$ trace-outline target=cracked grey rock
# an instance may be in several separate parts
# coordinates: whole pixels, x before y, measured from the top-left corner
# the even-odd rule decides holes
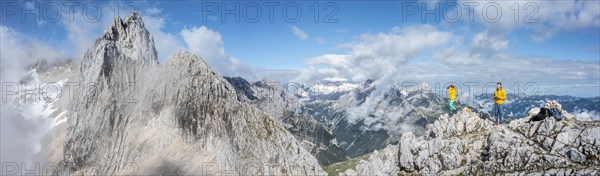
[[[531,110],[526,117],[513,121],[509,124],[495,126],[491,121],[481,118],[475,113],[468,111],[462,111],[451,117],[444,115],[432,124],[428,125],[426,134],[432,134],[419,137],[415,137],[412,133],[404,133],[399,141],[398,160],[399,174],[442,175],[454,175],[462,173],[468,175],[493,175],[498,174],[505,175],[552,175],[556,174],[577,175],[593,175],[598,174],[600,166],[598,141],[600,141],[600,121],[585,122],[576,120],[572,115],[560,109],[566,118],[561,121],[557,121],[553,118],[547,118],[541,121],[527,123],[528,119],[537,113],[540,108]],[[560,104],[554,101],[549,101],[545,107],[561,108]]]
[[[398,171],[397,162],[397,157],[394,156],[399,149],[397,145],[389,145],[389,146],[379,151],[377,150],[374,151],[371,156],[369,156],[368,160],[361,160],[353,169],[349,169],[339,175],[350,175],[348,176],[355,175],[397,175]]]
[[[301,104],[298,98],[286,91],[279,83],[269,80],[263,80],[251,84],[244,79],[239,77],[232,78],[226,77],[224,78],[235,87],[238,99],[251,104],[268,114],[276,120],[280,121],[288,131],[292,133],[305,149],[318,159],[320,164],[326,166],[335,163],[345,161],[349,158],[343,149],[339,146],[335,137],[325,126],[318,122],[311,116],[300,111]]]
[[[140,15],[134,12],[124,20],[117,18],[103,36],[97,40],[94,47],[86,52],[81,64],[81,87],[77,90],[78,96],[70,103],[63,158],[53,173],[57,175],[116,175],[131,174],[154,175],[203,175],[207,174],[262,175],[325,175],[316,159],[284,128],[282,123],[272,119],[268,114],[248,104],[237,100],[235,88],[210,67],[200,58],[188,52],[182,51],[177,52],[163,64],[158,64],[152,36],[145,28]]]

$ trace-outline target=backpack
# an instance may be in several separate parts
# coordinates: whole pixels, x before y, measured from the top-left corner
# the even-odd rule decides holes
[[[554,117],[557,121],[561,121],[563,119],[563,115],[562,114],[558,109],[554,108],[553,108],[551,109],[550,110],[550,115]]]
[[[528,122],[535,121],[539,121],[543,120],[547,117],[549,117],[551,112],[550,111],[549,109],[545,108],[541,107],[543,108],[540,108],[540,110],[538,114],[532,117],[531,118]]]

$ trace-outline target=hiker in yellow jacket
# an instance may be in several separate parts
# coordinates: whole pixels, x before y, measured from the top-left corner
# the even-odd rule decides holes
[[[448,100],[450,110],[450,114],[451,114],[457,110],[457,109],[454,105],[454,103],[456,99],[456,90],[455,86],[451,84],[448,88],[449,102]]]
[[[496,123],[497,125],[500,124],[502,119],[503,113],[502,114],[503,109],[503,105],[504,101],[506,98],[506,93],[503,88],[501,83],[499,81],[497,84],[497,88],[494,93],[494,100],[495,102],[493,112],[495,116]]]

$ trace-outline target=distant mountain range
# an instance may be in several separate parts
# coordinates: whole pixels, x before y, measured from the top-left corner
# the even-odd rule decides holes
[[[366,80],[360,83],[338,82],[331,84],[307,86],[296,84],[282,84],[266,79],[251,83],[243,78],[222,76],[199,57],[189,52],[179,51],[163,63],[158,63],[154,40],[145,27],[140,15],[134,12],[124,19],[116,18],[79,62],[71,61],[52,63],[40,62],[31,66],[31,70],[20,82],[27,88],[16,95],[27,95],[36,83],[43,85],[55,84],[63,88],[70,80],[80,84],[73,92],[50,92],[51,96],[40,101],[9,101],[20,119],[49,119],[52,123],[40,142],[40,152],[35,156],[58,165],[51,173],[59,175],[81,174],[86,175],[144,174],[155,175],[326,175],[414,175],[486,175],[507,174],[596,175],[600,173],[600,97],[590,98],[547,95],[526,96],[509,94],[505,107],[507,118],[502,125],[493,125],[489,119],[492,101],[489,95],[476,96],[474,103],[463,103],[457,115],[449,115],[447,100],[424,83],[415,88],[402,88],[392,85],[387,86],[376,80]],[[555,107],[567,116],[563,122],[548,118],[539,122],[526,122],[539,111],[539,107]]]
[[[571,113],[576,114],[577,117],[583,120],[600,120],[600,97],[594,97],[586,98],[564,95],[560,96],[554,95],[531,95],[507,94],[507,99],[505,102],[505,113],[512,118],[523,118],[531,108],[537,107],[541,107],[549,100],[554,100],[560,103],[563,109]],[[491,96],[492,95],[481,95],[474,97],[479,108],[486,109],[492,109],[493,102]],[[587,116],[586,117],[578,116],[579,115]]]

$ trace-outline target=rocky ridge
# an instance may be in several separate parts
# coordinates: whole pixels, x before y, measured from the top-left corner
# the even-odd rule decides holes
[[[599,121],[586,122],[577,120],[567,112],[555,101],[550,101],[544,106],[558,108],[566,118],[560,122],[551,117],[537,122],[526,122],[534,115],[538,113],[539,108],[532,109],[526,117],[506,124],[495,126],[493,122],[481,117],[476,113],[465,110],[453,116],[444,115],[435,122],[427,126],[426,136],[416,137],[410,132],[403,134],[399,142],[396,157],[392,157],[388,152],[382,156],[381,152],[372,156],[362,164],[357,165],[354,169],[344,172],[351,175],[361,175],[382,170],[388,170],[385,174],[394,175],[460,175],[540,175],[597,175],[600,171],[600,125]],[[389,169],[384,165],[376,165],[368,163],[382,163],[382,158],[386,158],[383,163],[397,163],[397,170]],[[394,148],[397,146],[391,146],[387,148]]]
[[[348,157],[343,149],[341,149],[333,135],[325,126],[318,122],[311,116],[305,113],[302,113],[300,108],[302,104],[297,98],[288,92],[278,83],[270,80],[263,80],[251,83],[240,77],[224,77],[235,87],[239,101],[247,102],[268,114],[276,120],[282,122],[286,130],[290,131],[301,144],[314,156],[318,159],[321,165],[327,166],[333,163],[344,161],[348,159]]]
[[[190,174],[309,175],[324,175],[315,158],[301,146],[280,122],[274,120],[267,114],[252,106],[237,100],[235,88],[213,70],[200,58],[188,52],[182,51],[176,53],[163,64],[157,62],[156,52],[151,34],[145,28],[140,15],[135,12],[123,20],[119,18],[115,19],[112,25],[96,43],[94,47],[86,52],[81,64],[81,87],[77,92],[78,96],[70,103],[63,158],[54,173],[59,175],[74,174],[96,175],[141,174],[179,175]]]

